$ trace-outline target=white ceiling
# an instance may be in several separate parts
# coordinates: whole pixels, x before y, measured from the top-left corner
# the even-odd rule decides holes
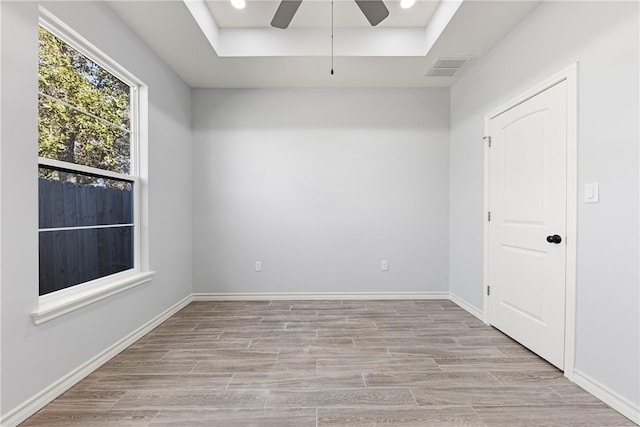
[[[228,4],[228,0],[144,1],[118,1],[108,1],[109,6],[191,87],[261,88],[266,87],[448,87],[457,77],[423,77],[438,57],[465,57],[476,58],[483,55],[537,5],[538,1],[420,0],[412,9],[402,10],[397,0],[384,0],[391,15],[377,27],[370,27],[353,0],[335,0],[334,76],[331,73],[330,0],[304,0],[289,29],[283,30],[271,28],[269,24],[279,3],[268,0],[248,1],[246,9],[236,10]]]
[[[213,0],[207,0],[206,2],[219,28],[268,28],[280,2],[269,0],[257,0],[247,1],[245,9],[239,10],[233,7],[229,1]],[[416,3],[411,9],[402,9],[398,0],[386,0],[385,4],[389,10],[389,16],[378,27],[425,27],[440,3],[438,0],[421,1]],[[304,0],[291,23],[289,28],[329,28],[331,21],[331,2],[320,0]],[[335,0],[334,5],[334,26],[352,28],[369,27],[370,25],[356,4],[353,0]]]

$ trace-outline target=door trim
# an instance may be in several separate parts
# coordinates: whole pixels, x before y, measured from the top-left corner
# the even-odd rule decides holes
[[[564,376],[573,381],[574,377],[575,347],[576,276],[577,232],[577,205],[578,201],[577,174],[577,120],[578,110],[577,79],[578,63],[574,63],[565,69],[506,102],[485,115],[484,135],[489,136],[489,124],[491,119],[520,104],[561,82],[566,80],[567,88],[567,180],[566,185],[567,203],[566,210],[567,218],[566,243],[565,321]],[[489,265],[489,224],[486,216],[489,209],[489,175],[490,171],[489,144],[484,142],[484,204],[483,221],[484,225],[483,242],[483,300],[486,323],[490,323],[489,303],[487,293]]]

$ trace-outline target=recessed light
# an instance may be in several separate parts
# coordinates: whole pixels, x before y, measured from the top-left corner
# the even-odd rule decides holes
[[[234,7],[237,9],[243,9],[246,7],[246,3],[245,0],[230,0],[231,3],[233,7]]]
[[[416,0],[401,0],[400,3],[401,8],[406,9],[410,8],[415,4]]]

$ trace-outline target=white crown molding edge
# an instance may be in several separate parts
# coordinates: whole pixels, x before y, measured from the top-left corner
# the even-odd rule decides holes
[[[573,382],[608,405],[615,410],[633,422],[640,425],[640,407],[589,376],[575,368],[574,373]]]
[[[134,331],[91,359],[81,365],[47,387],[14,409],[8,412],[0,421],[0,426],[13,427],[24,421],[59,396],[132,344],[158,326],[187,305],[192,301],[193,296],[189,295]]]

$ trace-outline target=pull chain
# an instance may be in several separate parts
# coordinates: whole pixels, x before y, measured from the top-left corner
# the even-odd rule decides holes
[[[334,1],[332,0],[331,3],[331,69],[330,74],[334,76],[334,22]]]

